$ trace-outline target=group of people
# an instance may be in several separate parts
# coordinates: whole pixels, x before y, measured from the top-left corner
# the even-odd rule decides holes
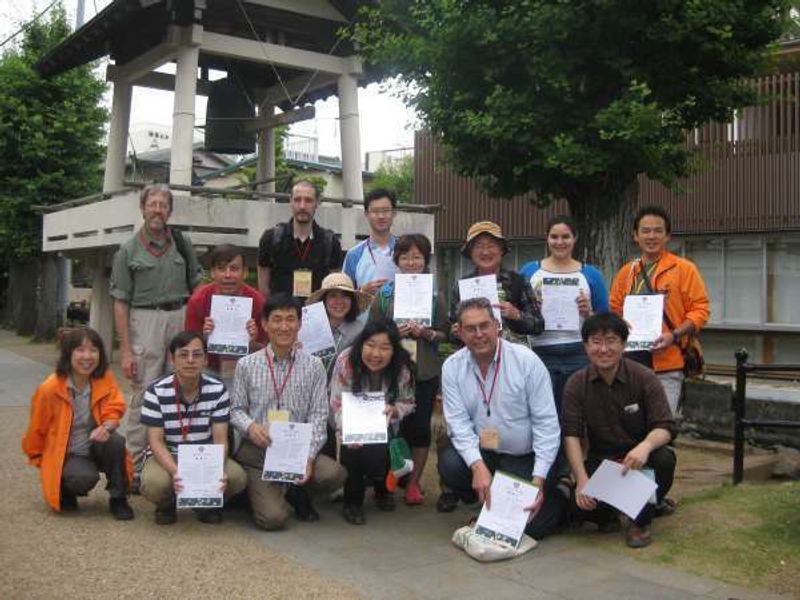
[[[547,256],[513,271],[502,265],[510,246],[499,225],[486,221],[471,225],[461,252],[475,267],[468,277],[495,276],[498,299],[460,298],[458,285],[447,295],[433,286],[429,321],[394,320],[396,274],[430,273],[431,242],[422,234],[394,235],[391,230],[397,202],[391,191],[378,189],[365,196],[364,212],[371,234],[343,254],[337,235],[315,223],[318,194],[311,182],[300,181],[293,187],[290,202],[292,219],[265,230],[258,249],[257,289],[248,285],[245,251],[232,245],[218,246],[207,254],[211,282],[203,284],[201,266],[188,239],[169,225],[173,196],[166,185],[147,186],[140,197],[143,226],[115,255],[111,283],[122,370],[132,385],[125,440],[117,432],[126,405],[111,372],[101,338],[89,328],[66,333],[56,371],[35,392],[23,448],[32,463],[40,468],[44,496],[55,511],[72,510],[105,472],[112,514],[119,519],[134,518],[126,497],[133,488],[154,504],[157,524],[176,522],[176,496],[182,489],[176,456],[180,444],[220,444],[227,450],[220,488],[227,499],[246,491],[256,526],[270,530],[284,527],[291,513],[304,522],[319,520],[308,489],[343,490],[343,518],[352,525],[365,524],[365,491],[372,486],[377,510],[395,510],[394,494],[387,488],[388,444],[341,444],[343,393],[378,392],[383,396],[388,440],[401,436],[410,446],[414,469],[401,480],[407,505],[424,504],[425,496],[420,482],[432,443],[431,418],[437,396],[441,394],[448,439],[437,441],[441,493],[435,508],[446,513],[459,503],[489,502],[493,474],[498,469],[532,481],[541,492],[529,512],[528,533],[539,540],[555,531],[569,515],[597,523],[602,532],[620,529],[619,516],[612,508],[583,493],[589,477],[605,458],[622,463],[624,469],[652,468],[658,485],[656,504],[646,506],[627,528],[626,542],[634,548],[649,544],[651,517],[674,509],[667,499],[677,461],[670,445],[675,435],[686,348],[709,318],[709,301],[696,266],[669,251],[670,217],[659,207],[643,207],[635,217],[634,238],[642,253],[618,272],[609,294],[600,271],[573,258],[578,231],[569,216],[553,217],[547,227]],[[312,438],[304,478],[291,484],[262,480],[265,453],[271,445],[270,424],[282,421],[312,424]],[[215,295],[251,297],[252,315],[246,326],[250,353],[241,357],[209,353],[205,343],[215,327],[210,308]],[[663,333],[643,356],[624,353],[630,325],[621,317],[627,295],[664,295]],[[322,302],[334,339],[334,346],[312,356],[298,342],[304,306]],[[195,510],[202,522],[221,522],[221,507]],[[562,328],[558,313],[577,310],[577,326]],[[576,306],[557,307],[566,298]],[[444,360],[446,346],[455,351]]]

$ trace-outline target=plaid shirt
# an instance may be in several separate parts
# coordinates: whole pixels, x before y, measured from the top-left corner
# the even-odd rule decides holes
[[[314,458],[327,440],[326,425],[328,415],[327,380],[325,369],[319,359],[300,350],[295,350],[289,357],[277,360],[270,345],[241,359],[237,362],[231,393],[232,402],[231,423],[245,439],[247,430],[252,423],[267,424],[268,410],[288,410],[292,422],[312,423],[313,428],[310,458]],[[274,381],[266,357],[267,352],[273,361]],[[277,393],[285,381],[285,385],[279,399]]]

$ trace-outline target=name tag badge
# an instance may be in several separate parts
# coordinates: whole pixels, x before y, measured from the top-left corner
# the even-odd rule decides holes
[[[624,406],[624,412],[627,414],[635,414],[639,412],[639,408],[640,408],[638,403],[628,405]]]
[[[401,339],[401,346],[409,352],[411,360],[415,363],[417,362],[417,340],[405,338]]]
[[[500,441],[498,429],[493,428],[482,428],[480,432],[480,447],[489,450],[495,450],[499,448]]]
[[[272,410],[268,410],[268,415],[267,417],[269,422],[289,422],[289,410]]]
[[[299,297],[307,297],[311,295],[312,289],[312,273],[310,270],[303,269],[293,271],[293,295]]]
[[[220,375],[222,379],[231,380],[233,379],[235,372],[235,368],[238,361],[234,359],[222,358],[220,360]]]

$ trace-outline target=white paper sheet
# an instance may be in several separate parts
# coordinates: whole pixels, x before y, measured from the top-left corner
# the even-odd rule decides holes
[[[276,421],[269,424],[269,435],[272,441],[271,445],[266,449],[265,460],[262,471],[262,481],[293,482],[301,481],[305,476],[312,438],[312,423],[303,423]]]
[[[210,316],[214,323],[214,329],[208,339],[208,352],[227,355],[243,356],[249,352],[249,335],[246,328],[247,321],[252,318],[253,299],[248,297],[213,295],[211,301],[211,307]]]
[[[623,477],[622,472],[623,466],[619,463],[604,459],[584,488],[583,493],[596,499],[604,502],[616,508],[627,515],[632,519],[636,518],[642,509],[657,489],[657,484],[639,471],[630,469]]]
[[[302,321],[300,330],[298,334],[298,341],[302,343],[302,347],[305,352],[312,354],[334,348],[335,342],[326,311],[325,312],[324,302],[319,302],[302,307]]]
[[[491,510],[484,504],[476,524],[475,532],[491,541],[517,548],[524,532],[529,514],[524,509],[533,505],[540,490],[530,482],[523,480],[500,471],[496,471],[493,478],[490,491],[491,499]]]
[[[545,323],[545,331],[578,331],[580,327],[580,317],[576,301],[580,293],[579,278],[562,276],[554,277],[548,276],[542,278],[542,305],[541,310]]]
[[[385,402],[385,395],[381,392],[370,392],[355,394],[347,392],[342,392],[342,444],[376,444],[388,442],[386,414],[384,414]]]
[[[623,317],[629,324],[631,328],[626,346],[626,351],[643,350],[648,350],[652,347],[653,343],[662,333],[663,310],[664,296],[660,294],[651,294],[649,295],[629,295],[625,297],[623,308]]]
[[[177,461],[178,472],[183,488],[176,498],[177,508],[221,508],[223,504],[223,493],[220,489],[224,471],[225,451],[225,446],[221,444],[178,444]]]
[[[395,285],[393,315],[395,321],[398,325],[409,321],[414,321],[426,327],[430,327],[432,322],[433,306],[433,275],[429,273],[415,274],[402,274],[398,273],[395,277]]]
[[[458,280],[460,301],[480,297],[487,298],[493,306],[493,311],[498,322],[502,322],[499,306],[499,300],[496,274],[487,275],[463,279]]]

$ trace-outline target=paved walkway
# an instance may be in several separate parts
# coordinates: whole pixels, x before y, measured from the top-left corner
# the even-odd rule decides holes
[[[224,526],[213,529],[214,540],[261,545],[270,555],[277,555],[290,566],[299,563],[299,575],[280,581],[280,593],[257,594],[262,597],[313,597],[327,579],[338,597],[348,597],[346,590],[357,590],[364,598],[405,600],[450,598],[492,600],[512,599],[639,600],[711,599],[766,600],[780,596],[736,588],[708,579],[642,563],[629,555],[620,536],[609,538],[588,532],[564,534],[545,541],[527,555],[508,562],[481,565],[450,545],[449,536],[469,515],[465,508],[448,515],[436,514],[431,501],[425,507],[399,507],[395,514],[378,513],[368,501],[366,527],[347,526],[339,515],[340,506],[318,502],[323,521],[314,525],[291,522],[287,531],[272,533],[253,531],[243,510],[232,510]],[[34,388],[53,368],[42,361],[53,353],[44,351],[35,361],[9,349],[9,333],[0,331],[0,419],[12,414],[19,420]],[[143,549],[149,547],[155,536],[164,536],[165,531],[151,524],[149,508],[142,499],[136,497],[137,519],[126,526],[126,543]],[[50,531],[38,528],[26,535],[40,536],[42,540],[28,540],[19,552],[36,551],[32,556],[14,556],[16,564],[41,561],[45,580],[47,576],[45,543]],[[17,441],[3,444],[0,462],[23,462]],[[176,543],[186,536],[182,521],[169,532]],[[43,596],[39,593],[18,594],[25,582],[16,576],[14,597]],[[131,568],[119,558],[121,565],[107,565],[108,572],[123,572]],[[212,596],[211,590],[193,589],[192,597]],[[31,578],[29,590],[43,589],[38,578]],[[251,571],[232,574],[234,579],[252,576]],[[262,579],[270,581],[269,566],[265,564]],[[25,502],[26,495],[11,496],[13,502]],[[64,518],[54,517],[49,527],[56,527]],[[25,477],[25,485],[33,489],[31,477]],[[77,597],[66,590],[60,597]],[[51,516],[38,516],[37,524]],[[38,494],[29,501],[42,502]],[[656,551],[655,546],[641,552]],[[7,537],[0,545],[9,544]]]

